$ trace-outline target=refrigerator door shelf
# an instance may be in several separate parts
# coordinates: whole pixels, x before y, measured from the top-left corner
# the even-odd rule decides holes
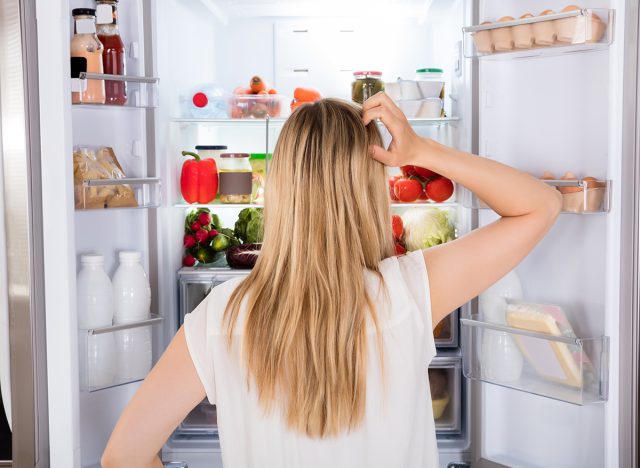
[[[437,348],[455,348],[458,346],[459,336],[459,330],[458,321],[459,311],[456,310],[438,324],[434,330],[434,335],[435,343]]]
[[[160,207],[161,202],[161,179],[153,177],[143,178],[101,179],[84,180],[81,185],[74,186],[76,211],[93,210],[143,209]]]
[[[461,363],[459,357],[450,357],[436,356],[432,361],[429,367],[429,377],[431,389],[431,394],[436,430],[436,435],[445,435],[460,434],[462,426],[462,406],[463,402],[462,393]]]
[[[463,371],[465,377],[577,405],[584,405],[607,401],[608,395],[609,339],[605,336],[590,338],[574,338],[560,334],[554,335],[483,321],[475,314],[471,319],[461,318],[461,346],[463,354]]]
[[[543,180],[547,184],[555,187],[562,192],[563,200],[562,214],[575,214],[584,215],[609,213],[611,206],[611,180],[582,180]],[[476,209],[490,209],[487,205],[466,188],[458,186],[459,200],[465,208]]]
[[[79,330],[80,379],[81,383],[80,387],[82,391],[93,392],[123,385],[143,380],[152,367],[153,361],[153,352],[152,343],[153,339],[152,326],[159,324],[164,319],[156,314],[151,314],[149,318],[135,322],[120,324],[97,328]]]
[[[541,16],[531,16],[511,21],[487,22],[480,25],[462,28],[464,37],[464,55],[468,58],[475,58],[505,60],[518,58],[537,57],[607,49],[613,41],[613,31],[614,9],[577,9],[569,11]]]
[[[92,108],[96,109],[103,108],[111,109],[116,108],[140,108],[145,109],[158,107],[158,88],[159,78],[155,77],[148,77],[119,75],[101,74],[81,72],[77,77],[71,77],[71,81],[72,91],[78,91],[81,100],[82,98],[82,90],[86,89],[89,80],[103,80],[106,82],[126,82],[126,104],[121,105],[113,104],[103,104],[87,102],[83,102],[73,103],[73,108]]]

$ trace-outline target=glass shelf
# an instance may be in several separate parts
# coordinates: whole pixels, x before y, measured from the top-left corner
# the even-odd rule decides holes
[[[72,90],[86,89],[88,80],[101,80],[111,82],[123,82],[127,83],[126,87],[127,103],[122,105],[93,103],[87,102],[73,103],[71,107],[78,108],[90,108],[94,109],[103,108],[154,108],[158,107],[158,88],[159,78],[155,77],[148,77],[124,75],[99,74],[94,73],[80,72],[78,78],[72,77]]]
[[[173,207],[184,209],[207,208],[213,210],[225,209],[226,210],[241,210],[245,208],[264,208],[264,205],[254,204],[227,204],[221,203],[199,204],[195,203],[191,204],[184,202],[174,203]]]
[[[156,314],[150,314],[149,318],[129,323],[119,324],[96,328],[79,330],[80,361],[80,387],[82,391],[91,392],[102,390],[136,382],[143,380],[151,369],[153,362],[152,339],[152,332],[151,327],[160,323],[164,319]]]
[[[175,123],[192,124],[234,126],[264,126],[268,120],[270,125],[282,125],[286,122],[287,118],[253,119],[209,118],[175,118],[171,121]],[[459,117],[445,117],[441,118],[408,118],[409,123],[414,126],[434,126],[447,124],[458,121]]]
[[[563,202],[562,213],[567,214],[597,214],[608,213],[610,209],[611,185],[611,180],[592,180],[579,179],[575,180],[542,180],[547,184],[555,187],[562,192]],[[463,206],[472,209],[490,209],[487,205],[470,191],[462,186],[458,186],[460,200]]]
[[[82,185],[74,186],[75,198],[76,211],[130,209],[136,209],[155,208],[161,205],[161,179],[152,177],[148,178],[97,179],[83,180]]]
[[[464,55],[469,58],[474,57],[489,59],[509,59],[562,54],[607,49],[613,40],[613,26],[614,10],[606,9],[579,9],[570,11],[501,22],[495,22],[462,28],[464,35]]]
[[[471,318],[461,318],[463,369],[465,377],[476,380],[577,405],[582,405],[606,401],[608,397],[608,364],[609,342],[608,337],[580,338],[568,336],[561,333],[551,334],[484,321],[479,315]]]

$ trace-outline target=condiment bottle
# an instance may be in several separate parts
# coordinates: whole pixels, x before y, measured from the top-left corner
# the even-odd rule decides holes
[[[74,28],[74,35],[71,41],[71,57],[78,57],[86,59],[87,64],[86,69],[86,73],[96,73],[100,74],[104,73],[102,56],[104,48],[96,34],[95,15],[95,10],[87,8],[77,8],[72,10],[75,23]],[[72,102],[75,104],[83,103],[100,104],[105,104],[105,85],[104,80],[88,79],[86,82],[86,89],[78,92],[72,92]]]
[[[104,45],[103,62],[104,73],[115,75],[125,75],[125,65],[126,59],[125,46],[119,34],[117,6],[118,0],[97,0],[97,34],[100,41]],[[123,105],[127,104],[126,82],[109,80],[105,81],[106,101],[107,104]]]
[[[245,153],[225,153],[220,156],[219,179],[219,199],[223,203],[247,204],[251,202],[252,186],[252,167],[249,160],[249,154]]]

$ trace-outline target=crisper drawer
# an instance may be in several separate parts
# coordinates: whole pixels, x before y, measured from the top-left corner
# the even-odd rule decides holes
[[[459,341],[459,310],[457,310],[450,314],[438,324],[436,326],[433,332],[436,347],[441,348],[454,348],[458,347]]]
[[[462,405],[463,401],[462,394],[461,360],[458,356],[446,357],[437,356],[433,360],[428,368],[433,410],[437,434],[457,434],[461,432],[462,412]]]
[[[182,325],[185,315],[195,309],[211,290],[214,287],[228,280],[248,275],[249,270],[234,270],[227,268],[207,268],[185,267],[178,270],[179,293],[180,303],[178,324]]]

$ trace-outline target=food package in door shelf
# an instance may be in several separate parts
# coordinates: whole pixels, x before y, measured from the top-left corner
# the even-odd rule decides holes
[[[444,369],[438,369],[434,368],[428,370],[434,420],[441,419],[450,401],[448,375],[447,371]]]
[[[88,180],[122,179],[126,177],[120,165],[112,148],[106,147],[94,151],[88,148],[76,148],[73,152],[75,205],[76,209],[96,209],[122,207],[138,207],[134,192],[128,184],[120,184],[96,186],[85,186],[84,182]]]

